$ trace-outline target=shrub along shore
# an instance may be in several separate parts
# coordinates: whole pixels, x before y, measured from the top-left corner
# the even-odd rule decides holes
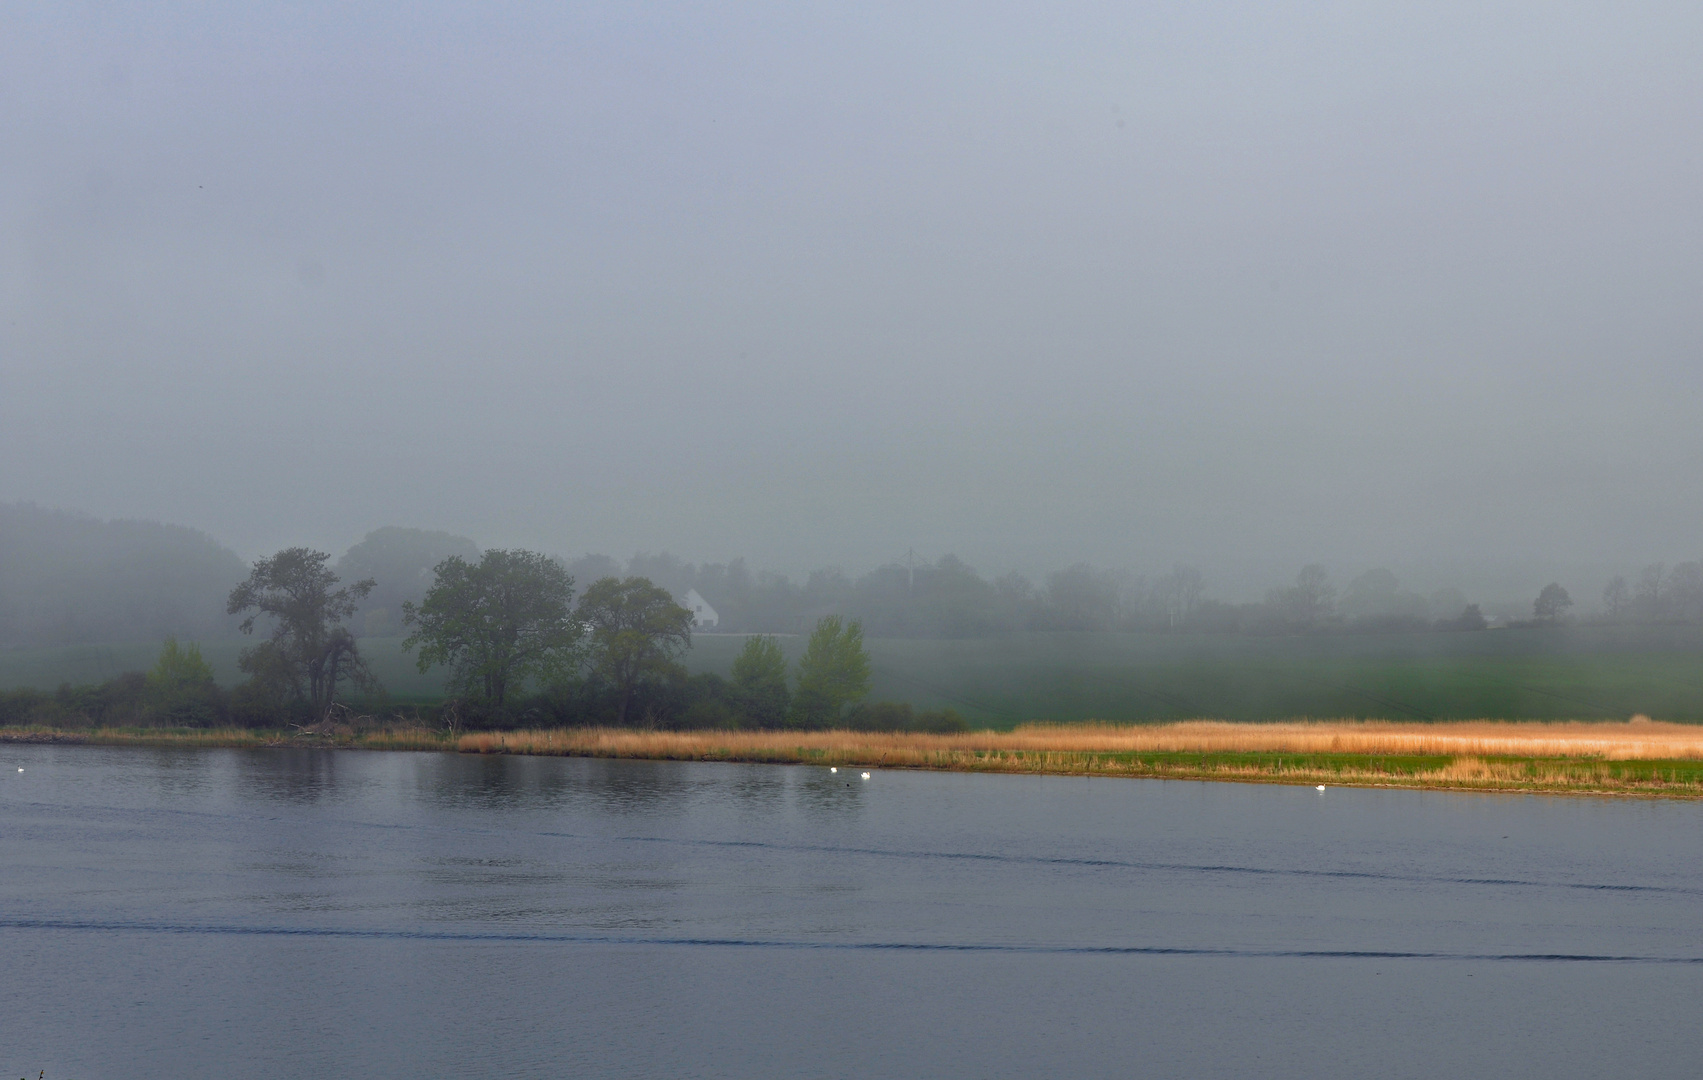
[[[1203,721],[1136,726],[1032,724],[1010,730],[944,734],[842,731],[660,731],[600,728],[453,733],[421,727],[345,728],[318,735],[244,729],[107,728],[72,730],[37,727],[0,730],[0,742],[184,747],[335,748],[786,764],[875,768],[1491,791],[1703,797],[1703,727],[1638,720],[1628,723],[1461,723],[1305,722],[1254,724]]]

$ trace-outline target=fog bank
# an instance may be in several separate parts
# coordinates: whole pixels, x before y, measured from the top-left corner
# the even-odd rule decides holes
[[[339,552],[385,521],[564,553],[653,551],[802,572],[956,553],[986,573],[1045,572],[1078,560],[1156,573],[1185,560],[1244,595],[1322,561],[1340,578],[1385,564],[1424,588],[1576,574],[1696,557],[1703,509],[1699,287],[1703,286],[1702,13],[1692,4],[1433,4],[1398,11],[1291,2],[1272,5],[865,5],[852,13],[774,5],[510,5],[495,13],[434,4],[386,13],[326,4],[159,9],[118,5],[12,4],[0,51],[0,497],[200,528],[251,557],[297,542]]]

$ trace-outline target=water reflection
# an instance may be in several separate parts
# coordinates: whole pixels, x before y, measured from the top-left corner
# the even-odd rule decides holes
[[[583,759],[581,770],[585,789],[595,800],[600,809],[626,816],[658,814],[673,816],[686,813],[696,792],[705,779],[700,773],[695,779],[689,768],[673,762],[648,763],[605,759]]]
[[[423,859],[418,875],[423,880],[432,884],[457,887],[504,888],[541,887],[560,884],[569,879],[562,871],[550,869],[539,859],[516,857],[440,856]]]
[[[188,795],[203,792],[213,780],[215,766],[207,753],[201,750],[178,748],[158,748],[151,751],[149,767],[140,774],[149,787],[162,796]]]
[[[762,812],[774,812],[784,807],[788,785],[787,772],[778,768],[757,766],[753,767],[734,767],[740,770],[725,784],[725,791],[733,800],[744,805],[746,809]]]
[[[867,785],[854,770],[842,769],[836,773],[824,768],[809,767],[800,770],[801,776],[798,786],[797,805],[813,818],[840,817],[859,809],[862,805]]]
[[[328,749],[292,749],[282,749],[233,752],[239,762],[241,791],[246,796],[272,801],[297,804],[313,804],[338,794],[338,774],[347,757],[347,753]]]
[[[1248,1061],[1216,1075],[1267,1074],[1265,1048],[1300,1019],[1259,1020],[1295,993],[1309,993],[1304,1016],[1356,1015],[1369,1027],[1430,1008],[1398,1051],[1421,1062],[1439,1030],[1482,1030],[1487,1053],[1512,1021],[1542,1034],[1533,1045],[1599,1044],[1604,1030],[1541,1017],[1577,1017],[1638,992],[1653,1011],[1619,1010],[1666,1062],[1681,1060],[1684,1007],[1703,981],[1703,805],[1436,796],[1343,790],[1324,800],[1297,789],[879,772],[870,780],[821,768],[327,751],[147,752],[24,746],[12,752],[28,767],[0,791],[0,964],[12,975],[5,1034],[44,1032],[38,1047],[119,1046],[122,1052],[59,1073],[153,1077],[121,1060],[139,1037],[164,1032],[152,1058],[201,1076],[306,1075],[432,1075],[476,1049],[502,1075],[576,1075],[574,1049],[616,1031],[661,1055],[605,1054],[632,1075],[704,1075],[699,1045],[718,1043],[719,1076],[861,1074],[763,1056],[892,1003],[880,1029],[846,1037],[860,1046],[904,1045],[861,1075],[1048,1075],[1061,1029],[1111,1047],[1138,1022],[1147,1041],[1211,1016],[1205,1038],[1223,1039],[1225,1001],[1254,1029]],[[1051,1000],[1047,1028],[974,1058],[978,1043],[952,1027],[965,1016],[999,1015],[982,1037],[995,1040]],[[389,1040],[370,1060],[322,1052],[325,1029],[360,1047],[381,1027]],[[1150,1058],[1161,1075],[1201,1045],[1192,1035]],[[1382,1060],[1357,1060],[1336,1075],[1377,1075]],[[1436,1060],[1412,1075],[1475,1074]],[[1488,987],[1463,1020],[1462,985]],[[519,1044],[546,1048],[537,1061],[502,1055]],[[330,1001],[309,1025],[275,1023]],[[1179,978],[1207,979],[1207,991],[1178,996]],[[917,1063],[948,1033],[953,1055]],[[1093,1075],[1127,1075],[1128,1052]],[[260,1064],[241,1037],[270,1039]],[[1645,1043],[1632,1038],[1613,1049],[1629,1061]],[[1400,977],[1413,996],[1377,998]],[[501,1031],[478,1016],[518,1017]]]
[[[576,795],[575,779],[550,759],[485,755],[426,754],[417,756],[413,761],[416,789],[429,803],[446,808],[488,810],[546,809],[563,805]]]

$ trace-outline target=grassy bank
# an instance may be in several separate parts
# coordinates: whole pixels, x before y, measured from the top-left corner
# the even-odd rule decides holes
[[[233,728],[183,729],[148,727],[109,727],[74,729],[38,727],[0,728],[0,744],[20,744],[253,749],[343,749],[453,751],[458,749],[457,738],[441,730],[417,728],[388,728],[321,736],[304,736],[294,731]]]
[[[81,743],[99,745],[267,747],[333,747],[662,760],[801,764],[859,769],[881,768],[1475,790],[1703,797],[1703,727],[1654,723],[1511,723],[1401,724],[1351,722],[1252,724],[1197,721],[1154,726],[1042,725],[951,735],[826,732],[664,732],[604,729],[486,732],[459,735],[419,729],[384,729],[311,739],[276,732],[113,729],[79,732],[17,729],[0,732],[0,742]]]

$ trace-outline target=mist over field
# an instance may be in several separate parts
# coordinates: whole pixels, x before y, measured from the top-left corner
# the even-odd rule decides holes
[[[1318,4],[668,5],[184,6],[8,4],[0,62],[0,500],[196,528],[248,560],[295,543],[339,553],[391,523],[561,554],[656,552],[794,574],[840,565],[851,578],[906,557],[958,556],[989,580],[1016,569],[1035,581],[1079,561],[1156,578],[1180,562],[1199,567],[1220,599],[1255,600],[1320,562],[1339,586],[1383,566],[1413,590],[1523,601],[1552,578],[1591,602],[1610,576],[1703,555],[1703,430],[1693,415],[1703,384],[1703,155],[1703,12],[1689,4],[1438,4],[1358,9]]]
[[[0,0],[0,972],[0,1077],[437,1076],[459,1060],[481,1075],[1074,1077],[1667,1076],[1699,1051],[1690,1012],[1703,992],[1703,2],[1216,0],[647,1]]]

